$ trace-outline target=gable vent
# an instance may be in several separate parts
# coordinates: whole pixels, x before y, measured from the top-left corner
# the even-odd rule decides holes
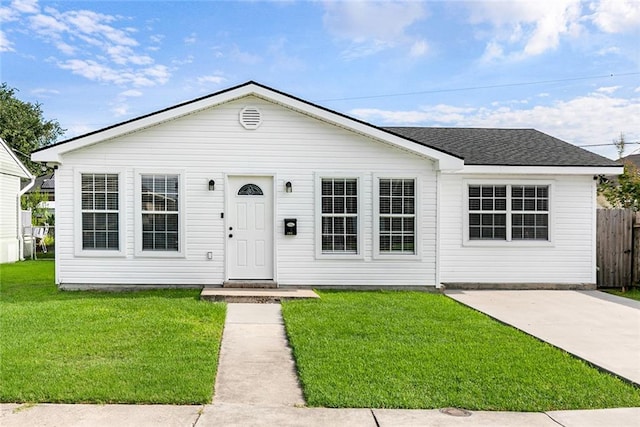
[[[246,129],[252,130],[257,129],[260,125],[262,121],[262,116],[260,110],[255,107],[247,106],[240,111],[239,119],[242,126]]]

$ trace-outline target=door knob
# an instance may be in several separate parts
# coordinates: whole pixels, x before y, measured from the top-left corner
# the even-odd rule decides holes
[[[233,227],[230,226],[229,229],[230,231],[233,230]]]
[[[229,234],[229,238],[232,238],[233,236],[233,234]]]

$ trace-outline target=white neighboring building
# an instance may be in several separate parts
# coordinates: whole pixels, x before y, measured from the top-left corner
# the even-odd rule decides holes
[[[22,228],[20,210],[20,196],[32,186],[35,178],[16,156],[13,152],[1,138],[0,141],[0,263],[14,262],[18,260],[22,259]],[[31,183],[21,190],[21,179],[29,179]]]
[[[619,164],[532,129],[380,128],[253,82],[248,83],[50,146],[33,153],[32,159],[56,167],[56,283],[63,288],[118,286],[219,286],[233,280],[269,280],[281,287],[419,288],[423,287],[509,284],[523,287],[549,284],[569,287],[596,286],[596,182],[593,176],[620,174],[623,168]]]

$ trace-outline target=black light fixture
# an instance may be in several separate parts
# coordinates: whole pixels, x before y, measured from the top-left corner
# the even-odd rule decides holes
[[[212,178],[210,181],[209,179],[208,185],[209,191],[214,191],[215,187],[215,182]]]
[[[292,185],[291,181],[287,181],[285,184],[285,192],[288,193],[292,193]]]

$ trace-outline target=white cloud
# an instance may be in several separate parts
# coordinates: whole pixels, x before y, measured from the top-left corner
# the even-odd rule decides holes
[[[120,93],[119,96],[124,97],[139,97],[143,95],[142,91],[131,89],[129,90],[127,90]]]
[[[191,33],[189,36],[184,38],[184,43],[187,44],[192,44],[196,42],[197,40],[196,34],[195,33]]]
[[[621,86],[611,86],[609,87],[601,87],[596,90],[596,92],[601,93],[607,94],[611,94],[621,88]]]
[[[197,78],[197,82],[200,84],[206,84],[213,83],[214,85],[218,85],[224,83],[227,79],[219,75],[210,75],[206,76],[201,76]]]
[[[422,54],[426,53],[426,44],[420,45],[421,40],[414,40],[406,34],[408,28],[425,17],[426,13],[421,2],[410,2],[388,1],[382,2],[356,1],[342,2],[328,1],[324,3],[325,10],[323,21],[325,28],[336,38],[349,41],[350,45],[343,53],[344,58],[352,58],[370,55],[400,44],[407,44],[412,47],[409,52]]]
[[[503,2],[485,1],[471,2],[469,7],[471,12],[470,20],[472,24],[488,23],[493,27],[491,40],[487,42],[483,60],[487,61],[506,58],[517,59],[538,55],[558,47],[561,37],[576,37],[583,30],[580,23],[582,7],[580,0],[539,0],[537,1],[515,1]]]
[[[51,95],[59,95],[60,91],[53,89],[40,88],[36,88],[29,91],[34,95],[46,96]]]
[[[410,51],[410,55],[413,57],[420,57],[425,55],[429,51],[429,47],[428,43],[424,40],[416,40],[411,47]]]
[[[354,116],[367,121],[384,126],[397,125],[469,127],[526,128],[535,128],[577,145],[606,144],[622,132],[631,140],[638,140],[640,136],[634,118],[640,116],[640,99],[626,99],[612,96],[601,91],[565,101],[557,101],[545,106],[540,105],[527,108],[507,107],[503,106],[474,108],[443,105],[424,106],[412,111],[398,111],[374,109],[356,109],[349,112]],[[613,147],[594,148],[592,150],[614,158],[616,154]]]
[[[13,44],[10,40],[7,39],[5,34],[1,29],[0,32],[0,52],[9,52],[14,51]]]
[[[22,13],[37,13],[39,10],[38,4],[38,0],[12,0],[11,7],[18,11]]]
[[[603,31],[609,33],[616,33],[637,30],[640,25],[640,1],[636,0],[602,0],[598,3],[592,4],[591,9],[595,12],[591,16],[592,21]]]

